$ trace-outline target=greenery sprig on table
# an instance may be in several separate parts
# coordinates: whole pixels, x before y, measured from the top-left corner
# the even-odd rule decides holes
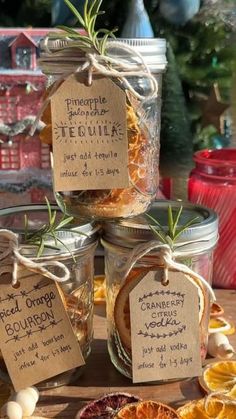
[[[79,24],[81,28],[85,29],[85,34],[80,33],[72,28],[60,24],[57,28],[62,29],[63,33],[49,33],[50,38],[63,38],[68,37],[74,40],[73,46],[80,49],[85,52],[93,50],[102,55],[104,55],[106,50],[106,44],[109,37],[115,37],[114,33],[119,29],[115,28],[112,30],[105,29],[101,29],[95,30],[96,22],[98,16],[104,14],[105,12],[100,10],[101,5],[103,0],[93,0],[89,6],[89,0],[85,0],[84,7],[83,16],[69,0],[63,0],[69,8]]]

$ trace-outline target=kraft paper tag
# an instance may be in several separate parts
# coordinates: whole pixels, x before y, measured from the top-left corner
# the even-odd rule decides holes
[[[11,279],[7,276],[1,277],[0,320],[0,345],[2,354],[15,390],[16,391],[40,382],[56,375],[84,364],[83,356],[64,307],[59,292],[55,283],[51,280],[34,273],[24,270],[24,278],[20,278],[20,286],[14,289],[10,283]]]
[[[94,78],[91,86],[87,86],[87,77],[71,75],[61,85],[51,99],[53,146],[53,163],[54,185],[56,191],[94,190],[99,189],[124,188],[129,187],[128,166],[128,147],[126,121],[126,93],[108,78]]]
[[[129,297],[130,301],[131,331],[132,353],[132,362],[133,382],[149,382],[157,380],[178,379],[197,376],[201,375],[202,369],[200,351],[200,339],[198,289],[183,273],[168,271],[169,285],[165,286],[161,285],[163,270],[149,272],[130,293]]]

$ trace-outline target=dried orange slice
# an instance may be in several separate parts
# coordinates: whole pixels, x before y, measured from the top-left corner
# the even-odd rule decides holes
[[[177,411],[181,419],[209,419],[209,417],[203,410],[203,405],[202,400],[194,400],[179,408]]]
[[[60,296],[62,300],[63,306],[64,304],[65,309],[74,308],[78,306],[78,300],[77,296],[72,295],[74,294],[69,294],[65,293],[59,285],[57,285],[57,288],[59,292]]]
[[[129,294],[131,291],[146,274],[148,272],[140,269],[133,269],[128,276],[124,284],[120,289],[118,294],[116,298],[114,309],[114,318],[117,330],[118,330],[119,336],[122,342],[127,349],[131,349],[131,336],[130,315]]]
[[[224,310],[221,305],[215,302],[213,302],[211,306],[210,313],[210,317],[219,317],[223,315],[224,314]]]
[[[130,317],[129,294],[142,278],[147,274],[148,270],[140,269],[133,269],[130,273],[126,279],[124,285],[120,289],[118,294],[116,298],[114,310],[114,318],[117,330],[120,338],[122,342],[127,349],[131,349],[131,338]],[[205,311],[206,303],[206,294],[204,290],[203,286],[199,280],[186,275],[190,281],[191,281],[198,287],[199,303],[199,323],[201,323]]]
[[[52,123],[51,107],[50,103],[49,103],[44,110],[44,111],[41,117],[41,120],[47,125]]]
[[[56,284],[58,292],[59,292],[63,305],[65,308],[67,307],[65,294],[60,286],[61,285]]]
[[[232,388],[227,394],[227,397],[231,398],[235,400],[236,400],[236,383]]]
[[[177,410],[179,414],[180,418],[185,419],[236,419],[236,405],[226,402],[228,401],[221,400],[216,397],[209,399],[209,401],[206,399],[195,400],[186,404]]]
[[[39,135],[40,141],[47,144],[50,145],[52,144],[52,125],[50,124],[48,125],[47,125],[40,131]]]
[[[234,323],[232,323],[224,318],[225,317],[214,317],[209,319],[209,327],[208,329],[209,333],[214,333],[219,332],[223,333],[227,335],[233,334],[235,332],[235,328],[233,324]]]
[[[175,419],[180,417],[177,412],[169,406],[162,403],[150,400],[145,401],[141,401],[136,403],[131,403],[121,408],[114,417],[114,419]]]
[[[201,386],[207,393],[214,392],[220,392],[231,391],[234,387],[236,383],[236,361],[219,361],[209,364],[204,368],[203,373],[201,377],[199,377],[199,382]]]
[[[94,278],[94,303],[97,304],[102,304],[106,303],[106,284],[105,275],[96,275]]]
[[[140,399],[139,397],[123,392],[118,392],[116,393],[110,393],[105,395],[98,399],[94,400],[90,402],[83,408],[77,413],[76,419],[93,419],[97,418],[110,419],[114,418],[115,413],[123,406],[129,403],[133,403],[139,401]]]

